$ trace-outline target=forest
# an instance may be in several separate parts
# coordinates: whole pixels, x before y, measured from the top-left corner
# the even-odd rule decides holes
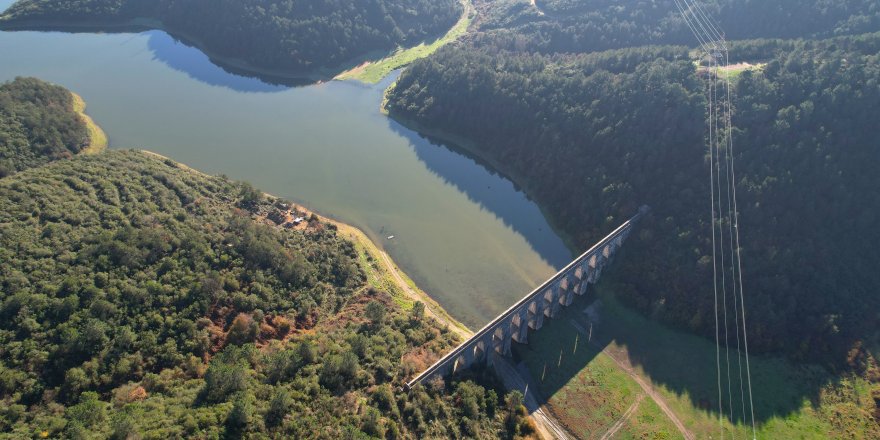
[[[242,438],[348,438],[493,437],[508,438],[533,432],[519,393],[506,393],[486,370],[398,393],[403,382],[454,344],[458,337],[427,316],[423,303],[405,304],[368,284],[365,270],[373,263],[337,232],[337,227],[312,215],[301,230],[281,228],[272,218],[292,204],[266,195],[250,185],[199,173],[162,157],[138,151],[111,151],[38,165],[50,159],[12,161],[31,167],[0,179],[0,358],[0,439],[43,438],[91,439]],[[24,145],[41,145],[47,133],[79,133],[84,125],[67,105],[51,108],[71,95],[66,90],[30,79],[3,86],[29,98],[20,119],[3,119],[18,124],[11,139]],[[42,114],[40,130],[21,130],[33,114]]]
[[[38,166],[54,160],[71,156],[81,151],[88,143],[88,131],[73,109],[73,100],[70,92],[62,87],[49,84],[34,78],[18,78],[13,81],[0,85],[0,178],[4,177],[27,168]]]
[[[375,52],[387,52],[399,46],[410,46],[441,36],[458,20],[462,12],[461,4],[456,0],[226,0],[221,2],[205,0],[20,0],[6,11],[4,21],[16,24],[77,25],[123,24],[137,18],[159,20],[163,29],[192,41],[216,56],[244,61],[252,66],[293,73],[306,74],[326,69],[337,69]]]
[[[647,45],[674,44],[695,45],[691,32],[682,18],[674,0],[631,0],[624,2],[605,0],[582,1],[574,0],[536,0],[533,7],[531,0],[474,0],[481,13],[474,39],[514,50],[538,51],[543,53],[564,52],[588,52]],[[779,0],[765,1],[743,0],[707,0],[700,2],[706,13],[715,19],[728,40],[764,38],[819,38],[880,31],[880,6],[873,0]]]
[[[709,197],[707,160],[704,145],[706,75],[699,75],[686,47],[645,47],[584,54],[538,54],[482,45],[463,44],[416,63],[400,77],[387,102],[391,115],[470,142],[462,146],[512,177],[547,210],[554,226],[568,236],[574,249],[585,249],[628,217],[643,203],[652,206],[652,214],[641,224],[607,279],[624,302],[656,320],[711,337],[714,331],[708,215]],[[733,42],[732,55],[748,54],[766,62],[762,68],[741,73],[735,80],[734,140],[748,313],[750,349],[760,352],[782,352],[797,360],[820,362],[833,368],[864,368],[863,344],[875,335],[878,323],[880,275],[872,267],[880,263],[878,220],[880,201],[875,170],[880,164],[880,145],[870,128],[880,119],[880,33],[860,36],[798,41],[764,40]]]

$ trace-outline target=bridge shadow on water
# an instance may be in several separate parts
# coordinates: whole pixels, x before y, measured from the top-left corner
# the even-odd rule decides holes
[[[622,306],[613,296],[613,287],[599,284],[553,319],[545,319],[543,329],[530,331],[528,344],[513,344],[513,362],[524,362],[530,371],[533,383],[538,384],[540,400],[565,413],[594,411],[606,413],[605,417],[618,418],[636,399],[639,394],[650,395],[630,375],[630,371],[645,379],[648,390],[657,391],[687,428],[699,438],[718,433],[718,387],[715,344],[705,339],[666,328]],[[750,356],[755,422],[761,424],[775,418],[785,419],[807,406],[816,407],[822,387],[837,380],[820,367],[796,366],[780,358]],[[731,395],[727,389],[725,349],[721,348],[723,406],[724,420],[740,425],[737,429],[746,434],[745,426],[750,424],[748,393],[743,372],[743,401],[741,397],[738,365],[735,350],[730,353]],[[612,408],[616,408],[616,415],[608,415]]]

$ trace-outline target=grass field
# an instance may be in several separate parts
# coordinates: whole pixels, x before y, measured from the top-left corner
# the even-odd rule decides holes
[[[78,113],[85,124],[86,124],[89,136],[89,144],[86,148],[82,150],[82,154],[95,154],[99,153],[107,148],[109,143],[106,133],[96,124],[92,118],[85,113],[86,104],[82,97],[75,93],[71,93],[74,104],[74,110]]]
[[[461,18],[444,36],[430,43],[423,42],[417,46],[409,48],[401,48],[383,59],[373,62],[367,62],[359,66],[337,75],[334,79],[347,80],[351,79],[373,84],[377,83],[393,71],[401,68],[418,59],[427,57],[446,44],[455,40],[465,34],[473,18],[473,8],[470,0],[461,0],[464,10]]]
[[[530,334],[530,345],[517,347],[517,353],[527,364],[547,400],[547,407],[564,424],[585,438],[599,438],[632,405],[640,390],[624,369],[611,360],[611,355],[649,383],[688,430],[698,438],[720,438],[723,425],[725,438],[752,438],[749,417],[743,420],[736,356],[731,356],[733,400],[731,404],[724,385],[724,418],[718,418],[718,389],[715,365],[716,347],[707,340],[672,330],[645,319],[617,303],[610,292],[600,291],[599,319],[592,325],[592,341],[595,345],[588,348],[583,336],[571,324],[572,319],[588,330],[591,322],[582,311],[589,303],[576,302],[556,319],[546,321],[543,330]],[[871,416],[873,404],[869,382],[854,376],[834,377],[819,367],[793,365],[783,359],[751,356],[751,368],[758,438],[810,439],[843,438],[859,439],[880,438],[880,427]],[[613,438],[682,438],[670,419],[646,397]],[[727,363],[722,350],[722,365]],[[727,412],[734,407],[733,418]]]

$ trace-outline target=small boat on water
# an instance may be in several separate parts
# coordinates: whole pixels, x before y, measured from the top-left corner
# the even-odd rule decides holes
[[[395,236],[393,235],[391,235],[386,238],[389,240],[391,240],[395,238]]]

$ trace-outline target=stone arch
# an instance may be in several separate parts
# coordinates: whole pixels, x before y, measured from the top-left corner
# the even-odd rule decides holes
[[[523,329],[524,321],[520,313],[518,313],[513,316],[511,320],[510,331],[511,336],[513,340],[520,343],[525,343],[521,339],[521,334]]]
[[[479,340],[474,344],[473,351],[473,358],[477,361],[482,360],[486,353],[486,345],[483,340]]]
[[[554,294],[552,288],[545,290],[543,295],[544,307],[544,315],[547,317],[552,317],[553,310]]]
[[[467,360],[464,355],[459,355],[454,362],[452,370],[453,374],[454,374],[460,371],[469,367]]]
[[[505,336],[506,337],[503,326],[498,326],[495,330],[492,335],[492,343],[494,350],[498,353],[504,355]]]
[[[541,300],[534,300],[529,304],[527,311],[528,321],[528,325],[531,329],[536,330],[540,329],[542,325],[543,321],[543,309],[539,302]]]

